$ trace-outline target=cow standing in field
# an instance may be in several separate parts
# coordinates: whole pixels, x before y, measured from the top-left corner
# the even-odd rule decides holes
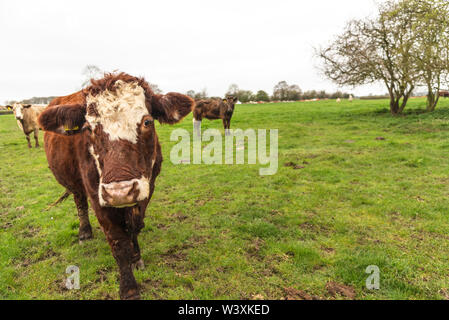
[[[441,97],[448,98],[449,96],[449,91],[445,90],[440,90],[439,93],[439,97]]]
[[[203,118],[211,120],[218,119],[222,119],[226,135],[227,133],[227,129],[230,129],[230,123],[234,110],[235,104],[238,99],[232,96],[227,96],[227,98],[222,100],[220,99],[206,99],[197,101],[193,110],[193,118],[194,126],[195,130],[198,135],[200,134],[201,122]]]
[[[29,148],[33,148],[32,147],[30,139],[30,134],[34,131],[35,147],[39,147],[38,134],[39,130],[38,117],[47,106],[26,104],[15,103],[13,105],[13,109],[16,120],[19,128],[25,133]]]
[[[162,157],[161,149],[155,129],[154,119],[164,123],[173,124],[178,122],[191,112],[194,101],[187,96],[176,93],[169,93],[165,95],[154,94],[148,83],[142,78],[137,78],[124,73],[118,74],[106,74],[103,79],[91,80],[91,85],[85,89],[71,95],[54,99],[40,117],[39,121],[44,131],[45,150],[50,168],[58,182],[73,194],[80,221],[79,232],[80,241],[92,238],[92,230],[88,215],[88,198],[106,237],[119,268],[120,278],[120,298],[125,299],[136,299],[141,298],[133,272],[133,267],[143,267],[137,237],[144,224],[144,214],[154,190],[155,180],[161,169]]]

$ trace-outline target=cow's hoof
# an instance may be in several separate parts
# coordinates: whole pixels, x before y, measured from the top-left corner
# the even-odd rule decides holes
[[[121,299],[124,300],[140,300],[140,294],[137,289],[131,289],[133,290],[129,290],[126,294],[121,295]]]
[[[80,232],[79,235],[79,243],[81,244],[86,241],[93,239],[93,236],[91,231],[89,232]]]
[[[133,264],[133,268],[137,269],[138,270],[144,270],[145,267],[144,262],[141,258],[140,260]]]

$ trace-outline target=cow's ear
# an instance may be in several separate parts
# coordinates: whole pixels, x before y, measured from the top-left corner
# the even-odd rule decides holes
[[[41,127],[44,131],[49,131],[61,134],[68,135],[79,133],[85,122],[85,118],[86,110],[85,106],[80,104],[74,105],[59,105],[47,107],[41,114],[38,120]]]
[[[29,104],[24,104],[22,107],[26,109],[31,107],[33,105]]]
[[[164,123],[173,124],[178,122],[191,112],[194,105],[194,100],[188,96],[182,94],[176,93],[170,93],[163,95],[153,95],[151,102],[151,113],[152,117],[158,120],[161,124]]]

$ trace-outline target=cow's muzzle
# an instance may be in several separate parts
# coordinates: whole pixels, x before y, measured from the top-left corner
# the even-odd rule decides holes
[[[136,204],[137,200],[137,196],[138,190],[136,190],[137,186],[137,182],[123,182],[113,183],[102,185],[102,196],[106,206],[113,207],[123,207],[132,206]]]
[[[112,182],[107,184],[101,183],[100,186],[99,195],[100,205],[104,207],[117,207],[117,208],[134,206],[140,201],[147,199],[149,196],[149,180],[145,177],[141,177],[140,179],[136,179],[125,181],[116,182]]]

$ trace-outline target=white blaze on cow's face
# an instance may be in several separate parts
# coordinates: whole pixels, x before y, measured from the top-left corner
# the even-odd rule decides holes
[[[127,83],[120,80],[115,83],[116,91],[105,91],[95,96],[89,95],[85,98],[88,106],[93,103],[96,107],[98,114],[94,115],[86,114],[86,119],[94,131],[96,125],[101,124],[104,132],[108,134],[111,141],[115,141],[120,139],[129,141],[136,144],[138,135],[137,130],[139,124],[144,116],[149,115],[148,109],[146,107],[144,89],[135,82]]]
[[[21,120],[23,120],[23,106],[21,104],[17,103],[13,104],[13,111],[16,118],[16,119]]]
[[[120,80],[115,83],[116,91],[104,91],[94,96],[89,94],[86,98],[87,107],[92,104],[96,111],[86,114],[86,120],[89,124],[94,135],[96,127],[101,125],[102,130],[102,134],[106,134],[108,140],[111,142],[123,140],[135,145],[138,140],[138,127],[142,122],[143,118],[150,116],[146,107],[144,89],[134,82],[128,84]],[[103,174],[98,154],[96,154],[94,147],[90,146],[89,151],[94,159],[100,179],[98,193],[100,206],[119,207],[134,206],[137,201],[143,201],[149,197],[151,175],[148,177],[143,176],[121,181],[103,182]],[[129,165],[123,162],[123,166]]]

